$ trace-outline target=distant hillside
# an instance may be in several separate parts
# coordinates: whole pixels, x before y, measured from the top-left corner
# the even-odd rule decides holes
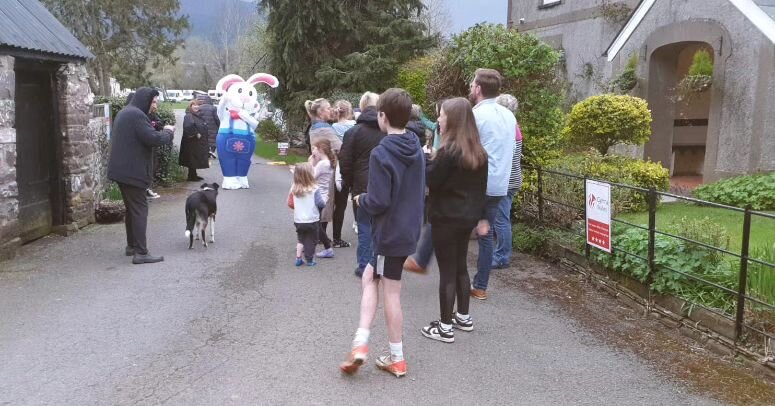
[[[190,31],[188,35],[197,36],[206,39],[213,40],[218,33],[219,25],[219,21],[226,8],[230,6],[234,7],[241,13],[248,15],[256,14],[256,1],[232,0],[180,0],[181,6],[180,14],[184,14],[189,16]]]

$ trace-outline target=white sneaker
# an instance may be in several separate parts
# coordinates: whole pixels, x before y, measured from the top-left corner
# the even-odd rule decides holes
[[[146,194],[147,198],[154,199],[158,198],[161,196],[150,189],[147,189]]]

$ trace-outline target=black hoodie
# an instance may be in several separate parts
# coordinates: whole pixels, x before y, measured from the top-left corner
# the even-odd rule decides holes
[[[113,181],[141,188],[150,188],[152,181],[152,147],[161,145],[171,144],[174,136],[173,132],[166,130],[158,132],[152,127],[148,114],[153,98],[158,96],[158,91],[144,86],[136,91],[129,104],[116,115],[111,132],[111,150],[108,167],[108,178]]]
[[[371,153],[369,168],[369,180],[367,193],[361,194],[358,200],[360,210],[365,210],[372,218],[372,233],[375,245],[374,252],[378,255],[398,257],[412,255],[415,251],[423,219],[423,209],[425,194],[425,163],[424,156],[417,137],[413,132],[408,131],[402,135],[387,135]]]
[[[358,118],[355,126],[346,131],[343,138],[343,143],[339,155],[340,170],[344,185],[351,187],[353,196],[367,191],[369,175],[369,162],[371,151],[378,145],[385,135],[379,128],[376,107],[367,107]]]

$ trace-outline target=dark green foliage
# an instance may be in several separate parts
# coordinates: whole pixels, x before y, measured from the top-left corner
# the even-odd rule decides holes
[[[107,200],[114,201],[119,201],[119,202],[123,201],[122,195],[120,189],[116,183],[111,181],[108,186],[104,193],[103,198]]]
[[[124,86],[135,88],[148,82],[148,66],[157,66],[161,63],[174,62],[173,52],[183,42],[182,35],[188,28],[188,17],[178,15],[180,5],[178,0],[157,0],[151,1],[129,0],[42,0],[47,9],[97,56],[89,65],[91,71],[90,84],[94,93],[110,95],[109,77],[114,77]]]
[[[537,255],[543,255],[547,241],[546,235],[542,229],[530,227],[523,224],[513,226],[518,228],[512,234],[513,246],[517,251]]]
[[[750,205],[753,210],[775,210],[775,171],[774,173],[743,176],[723,180],[715,183],[703,185],[694,190],[693,195],[700,199],[723,204],[739,207],[743,207]]]
[[[625,68],[615,80],[611,84],[611,89],[619,93],[624,94],[629,93],[637,84],[638,80],[636,72],[638,60],[638,55],[634,55],[629,59]]]
[[[428,86],[429,101],[437,101],[443,98],[467,95],[470,81],[476,68],[490,68],[498,70],[504,77],[502,92],[514,95],[520,102],[517,117],[525,138],[523,152],[528,163],[541,164],[559,155],[561,141],[560,132],[563,121],[561,107],[563,99],[562,87],[557,75],[557,70],[560,54],[547,44],[528,34],[521,34],[515,30],[508,30],[503,25],[480,24],[454,37],[447,49],[439,53],[433,67]]]
[[[423,6],[421,0],[353,0],[305,2],[304,7],[296,0],[262,0],[259,5],[268,11],[267,35],[271,38],[269,42],[270,71],[280,79],[281,86],[274,92],[273,101],[286,112],[292,128],[301,127],[306,119],[303,107],[304,100],[329,95],[336,91],[360,93],[368,90],[380,92],[393,85],[400,65],[432,47],[437,42],[437,38],[425,36],[423,25],[411,20],[419,14]]]
[[[693,302],[731,312],[735,304],[734,296],[681,274],[688,274],[733,290],[737,290],[737,272],[728,259],[710,249],[664,235],[659,234],[655,235],[655,263],[656,267],[651,288],[658,293],[673,294]],[[648,234],[646,230],[616,225],[614,229],[613,243],[614,253],[610,254],[597,250],[593,250],[593,256],[598,262],[612,270],[627,274],[642,282],[646,282],[649,277],[649,270],[646,262],[625,252],[646,258],[648,249]],[[708,218],[698,221],[686,221],[671,228],[668,232],[687,238],[692,235],[702,241],[721,243],[720,248],[726,248],[722,241],[728,238],[723,231]],[[699,235],[694,232],[703,229],[707,231]]]
[[[282,142],[287,141],[287,137],[275,123],[271,120],[267,119],[260,122],[256,132],[261,139],[265,141]]]

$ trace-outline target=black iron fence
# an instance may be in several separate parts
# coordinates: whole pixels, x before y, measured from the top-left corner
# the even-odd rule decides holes
[[[534,184],[523,192],[523,205],[531,208],[522,211],[545,227],[563,228],[580,237],[578,247],[589,260],[611,264],[610,259],[619,256],[619,264],[636,261],[645,266],[646,274],[638,278],[652,291],[656,288],[658,274],[667,272],[660,279],[680,278],[684,281],[676,283],[677,296],[693,306],[698,306],[734,323],[734,340],[736,344],[751,343],[764,347],[765,353],[772,352],[775,344],[775,269],[773,255],[752,255],[751,232],[752,220],[775,229],[775,214],[725,205],[640,187],[595,179],[546,169],[529,167],[525,169],[527,179],[533,179]],[[685,202],[692,205],[715,208],[741,215],[739,226],[742,230],[740,249],[736,250],[680,234],[669,227],[657,227],[660,209],[665,201]],[[598,250],[586,243],[585,224],[587,206],[583,192],[587,179],[610,184],[614,210],[611,233],[611,254]],[[713,263],[726,265],[726,272],[720,278],[715,269],[702,269],[698,272],[688,271],[681,266],[683,259],[662,258],[667,240],[680,241],[686,251],[693,247],[728,259]],[[635,192],[648,213],[646,225],[623,219],[616,211],[617,194],[627,193],[630,200]],[[729,305],[715,306],[680,294],[682,284],[690,284],[722,297],[722,302]],[[644,242],[647,246],[638,253],[619,244],[619,237],[627,230],[636,230],[647,235]],[[752,266],[757,280],[767,284],[766,290],[757,285],[755,294],[750,290]],[[770,250],[775,251],[775,241],[766,241]],[[736,281],[730,281],[732,275]]]

